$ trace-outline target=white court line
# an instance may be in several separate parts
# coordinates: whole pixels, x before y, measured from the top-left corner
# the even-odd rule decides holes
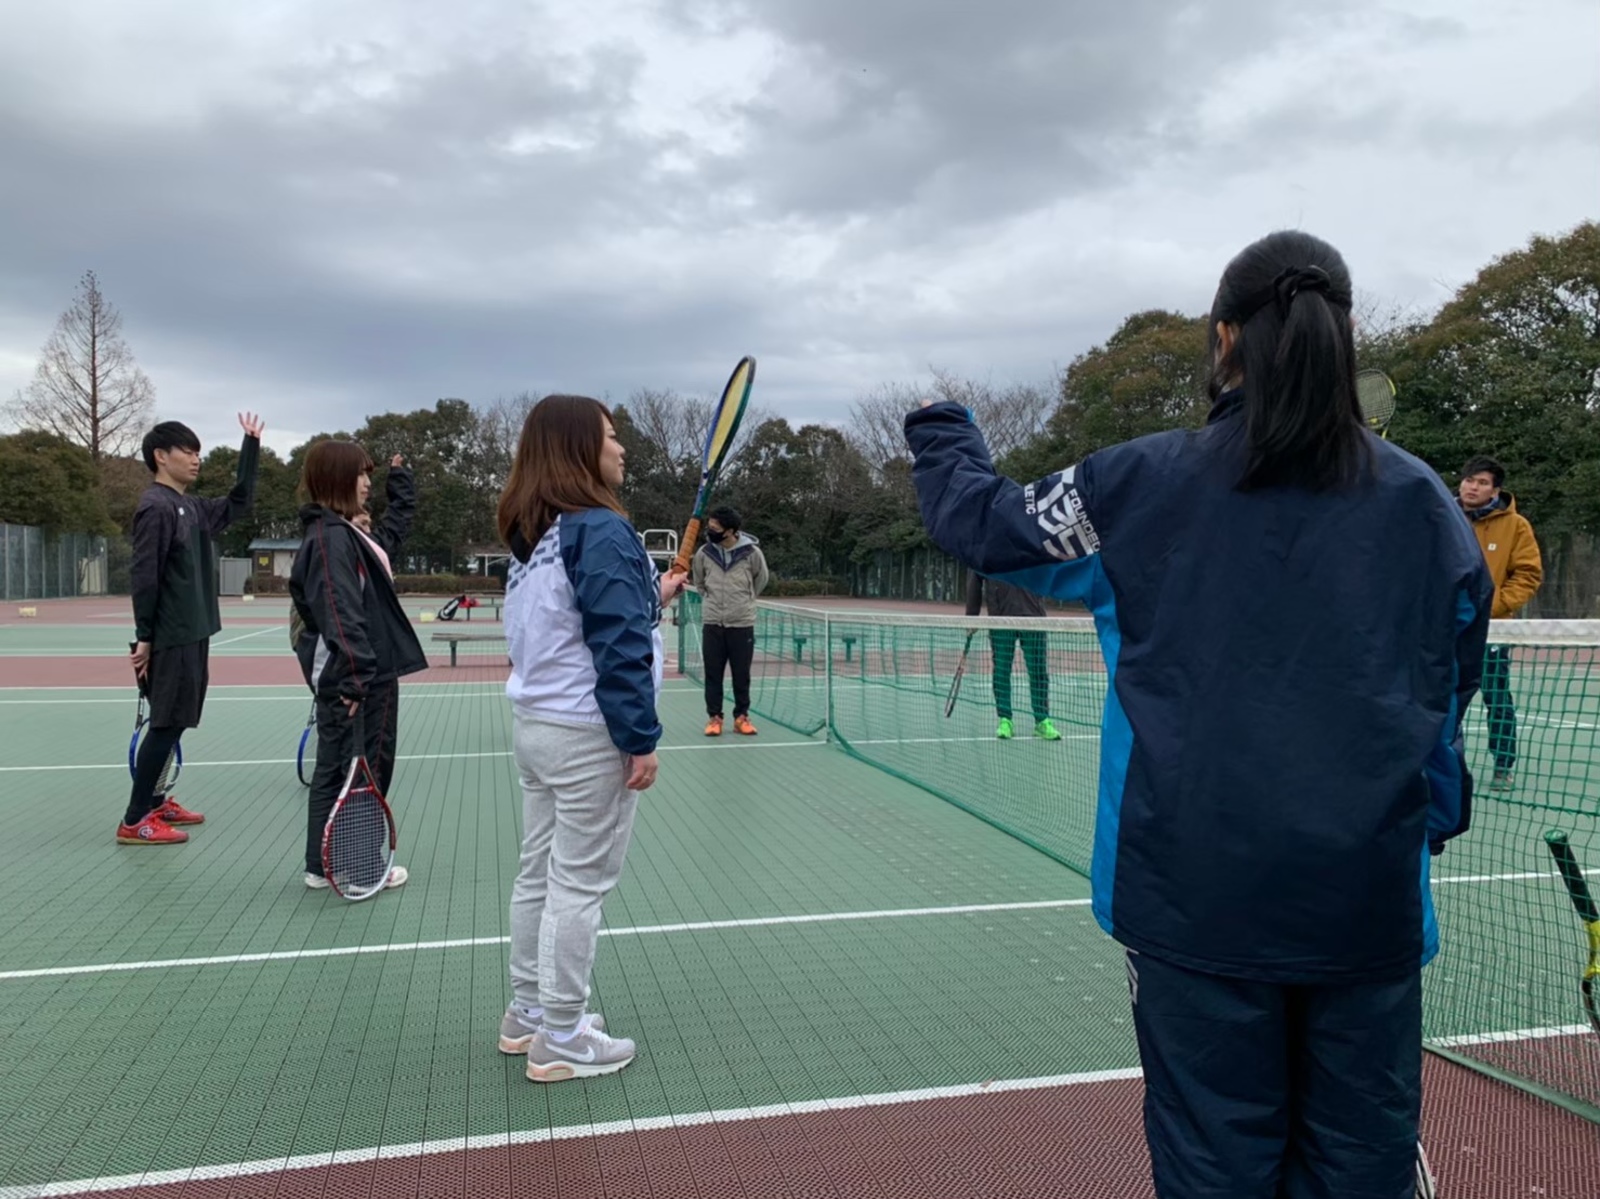
[[[1430,880],[1436,885],[1550,879],[1557,880],[1559,876],[1553,869],[1548,872],[1527,872],[1487,875],[1457,876],[1444,877]],[[1583,870],[1582,874],[1600,876],[1600,867]]]
[[[1586,1036],[1593,1033],[1588,1023],[1564,1026],[1525,1029],[1425,1039],[1425,1045],[1443,1048],[1452,1048],[1557,1038],[1571,1036]]]
[[[0,695],[9,690],[30,690],[117,691],[121,698],[35,699],[0,699],[0,704],[17,706],[93,704],[105,705],[124,704],[134,691],[131,687],[61,688],[0,688]],[[410,689],[422,687],[475,687],[481,684],[441,683],[403,684],[406,700],[489,698],[504,700],[503,689],[496,683],[494,691],[469,694],[459,693],[409,694]],[[309,691],[302,691],[299,695],[221,696],[208,693],[206,703],[255,703],[292,702],[303,705],[311,699]],[[704,690],[699,687],[665,687],[661,694],[701,694]],[[289,687],[295,684],[271,684],[260,687]]]
[[[499,1149],[522,1145],[803,1115],[1134,1080],[1143,1076],[1139,1068],[1127,1068],[1017,1079],[990,1079],[980,1082],[866,1095],[859,1094],[797,1102],[695,1112],[392,1145],[92,1179],[0,1187],[0,1199],[54,1199],[61,1196],[363,1164],[367,1162]]]
[[[658,746],[657,753],[697,751],[740,751],[781,748],[826,746],[831,743],[825,740],[781,741],[766,740],[692,745]],[[59,764],[0,767],[0,773],[90,771],[128,769],[124,762],[109,764]],[[856,740],[849,743],[857,746],[986,742],[996,740],[988,736],[939,738],[897,738]],[[295,765],[295,758],[213,761],[185,760],[183,768],[243,767]],[[399,755],[396,762],[512,757],[512,750],[478,752]],[[1063,740],[1097,739],[1099,734],[1066,735]],[[1022,742],[1036,739],[1022,738]]]
[[[508,944],[509,936],[488,937],[256,953],[194,958],[108,963],[0,972],[0,981],[142,970],[298,960],[437,950]],[[1090,898],[954,906],[747,918],[601,929],[600,937],[639,936],[745,928],[939,916],[979,913],[1055,909],[1090,905]]]
[[[778,741],[668,746],[658,746],[657,753],[701,751],[737,752],[762,749],[827,746],[827,741]],[[127,762],[108,764],[65,764],[0,767],[0,773],[128,770]],[[296,765],[296,758],[214,761],[184,760],[183,769]],[[512,750],[474,752],[397,755],[396,762],[462,759],[511,758]]]
[[[507,1149],[514,1146],[816,1114],[927,1102],[1139,1080],[1143,1072],[1138,1066],[1115,1069],[1013,1079],[995,1079],[942,1087],[831,1097],[814,1100],[649,1117],[416,1142],[114,1176],[0,1187],[0,1199],[58,1199],[66,1196],[321,1169],[379,1161]],[[1427,1043],[1444,1047],[1587,1034],[1587,1024],[1432,1040]]]
[[[211,642],[211,649],[245,640],[272,632],[287,629],[288,625],[274,625],[246,634],[220,641]]]

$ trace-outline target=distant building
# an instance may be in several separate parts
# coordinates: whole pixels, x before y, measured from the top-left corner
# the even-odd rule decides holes
[[[252,575],[285,578],[290,576],[295,556],[301,544],[302,538],[258,538],[250,542],[248,548],[252,563]]]

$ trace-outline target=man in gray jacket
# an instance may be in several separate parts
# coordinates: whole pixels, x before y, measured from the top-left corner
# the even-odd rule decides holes
[[[741,518],[735,510],[723,506],[710,513],[705,526],[705,544],[693,555],[690,579],[702,598],[702,623],[706,702],[709,721],[704,734],[719,737],[723,730],[723,672],[731,668],[734,696],[733,725],[741,735],[754,735],[757,731],[749,719],[751,665],[753,660],[757,596],[765,589],[769,578],[768,568],[756,538],[741,532]]]

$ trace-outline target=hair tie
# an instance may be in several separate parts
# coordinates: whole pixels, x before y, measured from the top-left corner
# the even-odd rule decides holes
[[[1286,316],[1296,296],[1303,291],[1315,291],[1327,296],[1332,290],[1332,280],[1323,268],[1316,266],[1287,268],[1275,278],[1273,286],[1279,313]]]

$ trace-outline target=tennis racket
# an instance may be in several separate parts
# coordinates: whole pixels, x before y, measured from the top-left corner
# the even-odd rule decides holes
[[[1382,370],[1368,369],[1358,372],[1356,379],[1357,396],[1363,420],[1370,429],[1386,440],[1388,426],[1396,410],[1396,390],[1392,381]]]
[[[309,787],[315,767],[316,749],[316,702],[313,698],[312,707],[298,746],[296,762],[297,776],[302,785]]]
[[[148,702],[150,689],[148,665],[144,677],[136,676],[138,695],[135,723],[128,750],[128,766],[131,778],[136,777],[139,745],[149,722]],[[175,745],[166,762],[156,784],[155,794],[158,799],[170,794],[181,772],[182,766],[182,752],[180,743]],[[129,643],[130,653],[137,649],[137,643]]]
[[[354,750],[345,784],[328,817],[322,840],[322,862],[324,874],[336,894],[349,901],[361,901],[383,891],[393,870],[397,836],[392,812],[364,755],[364,711],[359,706],[351,718],[354,741]]]
[[[1580,982],[1581,999],[1587,1019],[1594,1030],[1600,1034],[1600,911],[1590,890],[1582,868],[1565,832],[1553,829],[1545,833],[1545,838],[1569,897],[1584,927],[1588,945],[1588,957]]]
[[[1416,1177],[1414,1191],[1414,1199],[1437,1199],[1436,1183],[1423,1147],[1419,1140],[1417,1148]]]
[[[703,450],[701,478],[692,515],[669,573],[684,575],[689,571],[714,486],[745,411],[753,382],[756,364],[753,357],[746,356],[736,365],[713,412]]]
[[[966,640],[955,670],[950,689],[947,696],[944,713],[945,717],[949,718],[952,714],[958,698],[967,662],[971,644],[976,630],[969,630]]]

